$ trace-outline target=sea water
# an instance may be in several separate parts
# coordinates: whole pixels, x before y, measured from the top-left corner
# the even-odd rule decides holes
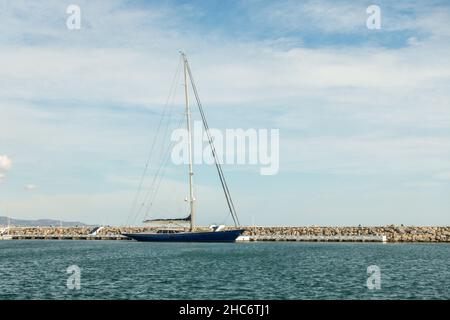
[[[204,243],[146,243],[130,241],[20,240],[0,241],[0,299],[450,299],[450,244],[323,243],[281,242],[212,244]]]

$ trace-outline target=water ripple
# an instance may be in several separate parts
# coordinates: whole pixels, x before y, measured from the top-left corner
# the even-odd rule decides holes
[[[450,244],[380,244],[358,243],[253,243],[223,244],[194,244],[146,243],[111,241],[1,241],[0,246],[0,299],[450,299]],[[378,265],[381,270],[381,290],[369,290],[366,286],[368,265]],[[67,289],[67,267],[74,264],[81,268],[81,290]]]

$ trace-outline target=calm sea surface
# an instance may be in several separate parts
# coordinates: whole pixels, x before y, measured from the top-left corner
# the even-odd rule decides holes
[[[379,244],[357,243],[276,243],[193,244],[147,243],[120,241],[0,241],[0,299],[450,299],[450,244]],[[368,276],[367,269],[370,265],[379,266],[381,273],[381,289],[368,290],[366,283]],[[66,272],[70,265],[77,265],[80,269],[80,290],[67,288],[67,279],[72,275]]]

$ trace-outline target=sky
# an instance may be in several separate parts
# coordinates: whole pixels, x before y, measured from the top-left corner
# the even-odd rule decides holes
[[[10,1],[0,0],[0,214],[25,219],[49,218],[107,225],[139,224],[143,217],[133,212],[133,201],[179,61],[179,50],[184,50],[188,56],[210,126],[221,130],[237,128],[280,129],[279,174],[263,176],[258,165],[224,165],[224,170],[242,225],[450,225],[450,1],[267,1],[263,0],[229,1]],[[195,176],[198,224],[232,223],[213,166],[195,165]],[[160,209],[151,209],[152,218],[167,210],[180,217],[186,214],[186,167],[171,165],[163,179],[158,197]],[[72,3],[81,8],[81,29],[68,30],[66,9]],[[381,29],[368,29],[366,8],[374,3],[381,8]],[[183,115],[182,84],[176,82],[177,91],[172,105],[175,118]],[[159,166],[156,151],[154,162],[150,164],[149,177]],[[143,182],[144,191],[150,186],[151,179]]]

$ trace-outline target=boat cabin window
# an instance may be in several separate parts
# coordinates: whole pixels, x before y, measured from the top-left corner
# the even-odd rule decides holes
[[[162,234],[160,233],[166,234],[170,233],[170,234],[174,233],[178,233],[180,232],[179,230],[163,229],[162,230],[158,230],[157,233],[158,233]]]

